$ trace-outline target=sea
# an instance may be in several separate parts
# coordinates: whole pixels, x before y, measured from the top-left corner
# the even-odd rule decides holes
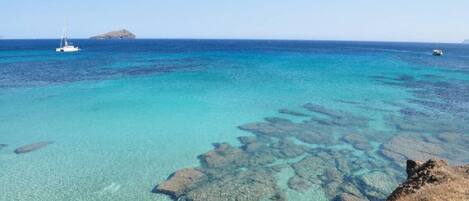
[[[433,43],[259,40],[78,40],[71,40],[83,50],[75,53],[56,53],[59,40],[0,40],[0,201],[98,201],[225,200],[333,200],[349,195],[371,200],[382,200],[405,179],[405,160],[425,160],[435,157],[446,160],[452,165],[469,164],[469,45]],[[185,168],[195,168],[207,175],[203,180],[184,189],[184,195],[173,197],[159,193],[154,189],[176,171]],[[46,147],[17,155],[15,148],[47,141]],[[445,51],[444,57],[433,56],[432,51],[437,48]]]

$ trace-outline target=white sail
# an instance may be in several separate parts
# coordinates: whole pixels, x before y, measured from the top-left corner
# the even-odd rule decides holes
[[[68,42],[67,35],[67,30],[66,26],[63,30],[61,39],[60,46],[59,48],[56,48],[56,52],[76,52],[80,50],[78,46],[75,46]]]

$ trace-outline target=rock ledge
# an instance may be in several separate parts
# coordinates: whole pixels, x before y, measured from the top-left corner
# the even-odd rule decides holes
[[[446,200],[459,201],[465,201],[469,200],[469,165],[453,167],[449,166],[445,161],[441,160],[432,159],[424,163],[410,160],[407,161],[407,171],[408,177],[406,181],[402,184],[388,197],[387,201],[413,201],[417,200],[434,201]]]

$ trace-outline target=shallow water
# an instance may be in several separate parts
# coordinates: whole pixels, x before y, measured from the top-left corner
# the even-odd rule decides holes
[[[306,157],[314,157],[321,153],[332,153],[333,159],[353,162],[348,171],[337,168],[341,175],[341,182],[335,182],[340,188],[346,183],[357,187],[363,196],[372,199],[382,199],[382,194],[391,190],[405,177],[401,162],[407,156],[427,158],[417,148],[405,147],[405,153],[387,153],[398,145],[406,146],[408,142],[395,136],[415,137],[423,148],[434,148],[434,154],[456,164],[469,163],[469,148],[457,142],[467,140],[469,117],[469,46],[450,44],[376,43],[350,42],[278,41],[154,40],[119,41],[76,41],[85,50],[75,54],[57,54],[53,51],[58,41],[51,40],[0,40],[0,144],[6,144],[0,152],[0,200],[170,200],[167,196],[150,192],[176,170],[187,167],[205,166],[196,157],[213,149],[212,143],[227,142],[235,148],[242,144],[236,139],[241,136],[256,136],[273,140],[260,143],[268,147],[275,147],[278,140],[290,139],[294,144],[307,147],[302,156],[280,158],[276,155],[272,163],[256,165],[230,164],[221,167],[223,174],[234,174],[241,169],[245,172],[264,170],[276,179],[275,190],[285,194],[288,200],[330,200],[346,190],[328,191],[325,186],[329,179],[325,172],[317,171],[322,178],[304,174],[302,178],[314,182],[305,190],[292,189],[287,182],[295,175],[294,164]],[[267,133],[258,128],[242,129],[237,127],[256,122],[265,122],[265,117],[278,117],[288,121],[295,131],[277,130]],[[46,147],[26,154],[17,155],[12,151],[17,147],[42,141],[54,141]],[[366,178],[393,178],[394,182],[376,184],[377,192],[367,192]],[[447,50],[447,57],[434,57],[428,53],[436,46]],[[269,148],[261,151],[246,152],[246,157],[272,150],[285,152],[284,148]],[[365,143],[343,138],[352,133],[365,138]],[[266,171],[273,164],[287,165],[279,172]],[[320,110],[303,107],[306,103],[322,106]],[[287,109],[304,115],[280,113],[279,109]],[[310,131],[319,133],[303,135],[295,134]],[[281,125],[280,121],[269,122],[275,126]],[[336,168],[326,164],[320,168]],[[216,179],[201,183],[208,185]],[[444,133],[457,133],[456,137]]]

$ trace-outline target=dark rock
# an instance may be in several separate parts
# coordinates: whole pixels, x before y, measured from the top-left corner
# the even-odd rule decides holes
[[[199,158],[201,161],[202,165],[207,167],[214,168],[219,168],[225,166],[232,165],[235,160],[243,159],[245,156],[242,150],[238,148],[233,147],[228,144],[224,143],[220,144],[215,144],[215,149],[204,154],[199,156]]]
[[[294,158],[304,154],[308,147],[302,145],[298,145],[291,141],[291,140],[283,139],[285,140],[280,140],[279,142],[272,145],[273,150],[274,154],[277,158]]]
[[[282,171],[283,169],[288,168],[289,168],[289,165],[285,164],[278,164],[280,165],[275,165],[270,167],[271,170],[277,173]]]
[[[372,200],[374,200],[385,199],[392,191],[398,184],[395,180],[395,179],[383,172],[377,171],[372,171],[374,172],[370,172],[363,175],[358,178],[357,183],[358,185],[363,187],[362,191],[366,196]]]
[[[278,192],[269,200],[276,201],[287,201],[287,197],[285,193],[283,192]]]
[[[256,142],[257,140],[258,139],[254,136],[240,136],[242,137],[238,137],[238,139],[241,143],[247,145],[245,144],[250,144]]]
[[[299,132],[295,135],[297,139],[303,142],[310,144],[319,144],[332,145],[337,144],[337,142],[331,134],[333,133],[326,133],[318,131],[312,130],[305,130],[300,132]]]
[[[350,182],[344,182],[341,187],[342,192],[352,195],[361,199],[362,200],[368,200],[354,184]]]
[[[258,135],[264,135],[272,137],[279,137],[281,138],[286,137],[286,132],[272,124],[268,123],[250,123],[238,127],[239,129],[251,132]]]
[[[129,31],[125,29],[123,29],[121,30],[113,31],[103,34],[92,37],[89,39],[95,39],[99,40],[108,39],[135,39],[136,37],[134,34]]]
[[[17,154],[22,154],[34,151],[42,148],[47,146],[48,145],[54,143],[50,141],[45,141],[43,142],[39,142],[32,144],[23,146],[16,149],[13,151]]]
[[[309,189],[312,185],[312,184],[308,179],[295,175],[289,179],[287,184],[289,187],[289,188],[299,192],[303,192]]]
[[[345,100],[338,99],[334,100],[334,101],[347,104],[358,105],[361,103],[356,101],[351,101]]]
[[[469,165],[454,167],[450,167],[445,161],[433,159],[423,163],[412,161],[408,161],[409,166],[407,167],[408,179],[397,188],[387,199],[389,201],[412,201],[416,200],[435,201],[447,200],[458,201],[465,201],[469,200]]]
[[[290,110],[286,109],[281,109],[277,112],[284,114],[288,114],[294,116],[303,117],[305,117],[310,116],[304,113]]]
[[[406,172],[408,176],[407,180],[408,179],[409,179],[412,174],[413,176],[413,174],[422,164],[423,163],[419,161],[407,160]]]
[[[324,175],[325,170],[329,168],[334,168],[335,164],[333,160],[328,160],[318,156],[311,156],[309,155],[307,156],[301,160],[291,165],[297,175],[301,177],[311,179],[309,180],[314,180],[318,178],[319,176]]]
[[[368,199],[356,196],[356,195],[348,193],[341,193],[339,196],[334,199],[334,201],[364,201],[368,200]]]
[[[321,114],[334,118],[339,118],[343,116],[341,113],[333,110],[330,110],[326,108],[323,106],[316,104],[310,103],[306,103],[308,104],[303,105],[304,108],[312,112],[318,113]]]
[[[330,118],[331,119],[324,119],[312,118],[313,121],[317,121],[319,123],[327,125],[342,126],[347,126],[366,127],[368,124],[369,119],[364,117],[359,116],[348,112],[337,110],[328,109],[320,105],[309,103],[304,105],[304,109],[305,108],[310,111],[313,112],[324,115]]]
[[[260,143],[250,143],[248,144],[247,144],[243,146],[243,150],[247,151],[248,152],[254,152],[259,149],[263,148],[263,146],[266,146],[264,144]]]
[[[200,171],[196,169],[191,168],[189,169],[182,169],[177,171],[171,175],[168,179],[157,186],[152,192],[165,194],[170,196],[174,199],[176,199],[187,192],[191,186],[203,179],[205,175]]]
[[[192,189],[179,199],[181,200],[200,201],[225,201],[238,200],[253,201],[264,200],[275,197],[278,192],[275,179],[271,173],[261,170],[254,170],[250,171],[244,171],[231,175],[225,175],[219,179],[213,180],[203,183],[199,183],[196,188]]]
[[[372,150],[373,148],[366,138],[364,136],[356,134],[350,133],[352,134],[347,134],[342,137],[342,140],[350,144],[355,148],[361,150]]]

